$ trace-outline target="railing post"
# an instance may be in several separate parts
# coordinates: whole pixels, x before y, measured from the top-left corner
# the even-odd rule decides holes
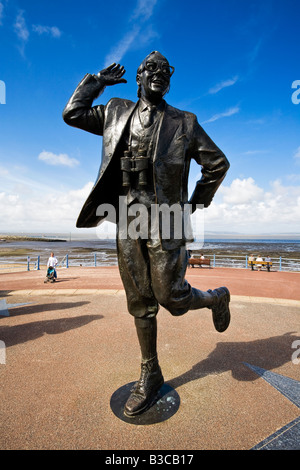
[[[37,261],[37,270],[40,270],[40,257],[38,254]]]
[[[70,267],[69,266],[68,257],[68,253],[66,256],[66,268]]]
[[[27,271],[30,271],[30,258],[31,257],[27,256]]]
[[[279,260],[279,271],[283,270],[282,269],[282,257],[280,257]]]
[[[245,267],[247,270],[248,264],[248,255],[246,255],[246,262]]]
[[[215,254],[214,252],[213,259],[213,267],[215,267]]]
[[[96,256],[97,256],[95,252],[94,255],[94,267],[98,266],[97,265]]]

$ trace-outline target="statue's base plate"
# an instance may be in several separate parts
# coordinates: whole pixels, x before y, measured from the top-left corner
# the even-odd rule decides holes
[[[128,423],[138,425],[149,425],[161,422],[166,420],[173,416],[178,410],[180,403],[180,398],[177,392],[172,387],[167,384],[163,385],[157,395],[150,407],[142,413],[133,417],[129,417],[124,414],[124,407],[130,394],[135,382],[132,382],[123,386],[114,392],[111,398],[110,405],[113,412],[119,419]]]

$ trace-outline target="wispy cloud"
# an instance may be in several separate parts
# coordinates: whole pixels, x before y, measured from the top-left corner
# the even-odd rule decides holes
[[[105,58],[105,66],[109,65],[113,62],[119,63],[123,57],[129,49],[138,35],[140,31],[140,29],[138,26],[134,26],[132,30],[127,33]]]
[[[229,117],[235,114],[239,113],[240,109],[237,105],[236,107],[233,107],[222,113],[220,113],[216,114],[209,119],[201,123],[203,124],[207,123],[214,122],[222,118]]]
[[[261,125],[265,124],[266,120],[265,118],[258,118],[256,119],[252,119],[247,121],[248,124],[255,125]]]
[[[79,161],[73,158],[71,158],[66,154],[55,154],[51,152],[45,151],[44,151],[39,154],[38,159],[46,163],[47,164],[54,166],[61,166],[74,167],[78,165],[79,165]]]
[[[237,76],[234,77],[230,79],[226,80],[225,80],[217,84],[209,90],[209,94],[215,94],[222,90],[223,89],[232,86],[238,81],[239,77]]]
[[[8,175],[9,173],[7,169],[1,166],[0,167],[0,176]]]
[[[24,10],[20,10],[16,18],[16,20],[14,24],[14,29],[19,39],[25,42],[28,40],[29,36],[29,31],[27,27],[25,18],[24,17]]]
[[[299,146],[293,156],[296,161],[299,162],[300,162],[300,146]]]
[[[132,25],[130,29],[111,50],[105,59],[105,66],[107,66],[113,62],[120,62],[124,56],[131,47],[136,45],[143,46],[147,43],[152,41],[154,37],[158,37],[158,33],[153,30],[152,25],[147,25],[146,22],[152,17],[154,8],[158,0],[138,0],[136,7],[133,14],[130,19],[129,24]]]
[[[248,58],[250,66],[253,65],[253,64],[258,56],[259,53],[263,42],[263,39],[261,38],[259,38],[255,45],[252,49],[248,55]]]
[[[25,46],[29,38],[30,33],[29,32],[24,15],[24,10],[20,10],[17,15],[16,20],[14,24],[14,30],[19,40],[19,49],[20,53],[24,58],[25,52]]]
[[[40,35],[45,34],[49,35],[55,38],[59,38],[61,35],[62,34],[58,27],[54,26],[50,27],[51,26],[36,25],[32,25],[32,30]]]
[[[19,10],[15,22],[13,26],[15,34],[16,34],[19,41],[19,50],[22,56],[25,57],[25,47],[29,39],[30,35],[30,31],[27,25],[25,17],[25,10]],[[31,30],[39,35],[46,34],[54,38],[59,38],[62,33],[58,27],[54,26],[32,25]],[[1,24],[1,14],[3,10],[3,2],[0,1],[0,26]]]
[[[299,183],[300,181],[300,174],[290,174],[286,176],[287,180],[292,182],[295,183]]]
[[[143,21],[147,21],[152,15],[153,14],[153,10],[157,2],[157,0],[138,0],[138,2],[133,14],[130,20],[134,20],[138,19]]]
[[[251,150],[243,152],[243,155],[252,155],[263,154],[268,153],[271,151],[267,150]]]

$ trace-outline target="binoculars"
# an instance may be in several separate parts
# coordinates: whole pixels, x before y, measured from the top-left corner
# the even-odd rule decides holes
[[[147,156],[147,151],[143,149],[138,149],[138,156],[133,156],[131,150],[124,151],[124,157],[121,157],[122,182],[122,186],[130,186],[131,182],[131,174],[137,174],[137,181],[139,186],[146,186],[148,181],[147,176],[147,172],[149,164],[149,156]]]

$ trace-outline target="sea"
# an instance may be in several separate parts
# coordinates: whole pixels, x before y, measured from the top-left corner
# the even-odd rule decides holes
[[[38,256],[41,264],[46,264],[51,252],[53,252],[61,265],[65,266],[67,261],[70,266],[117,266],[117,252],[115,239],[83,239],[69,235],[64,237],[57,234],[39,236],[35,234],[26,234],[27,239],[31,235],[31,240],[21,240],[17,238],[0,238],[0,264],[9,263],[25,262],[36,263]],[[212,239],[208,237],[201,241],[196,241],[187,245],[192,255],[196,256],[202,254],[215,262],[217,267],[222,261],[224,266],[245,267],[245,260],[251,253],[255,256],[271,257],[274,262],[281,266],[286,262],[291,267],[300,267],[300,238],[278,238],[232,237],[218,238],[214,236]]]

